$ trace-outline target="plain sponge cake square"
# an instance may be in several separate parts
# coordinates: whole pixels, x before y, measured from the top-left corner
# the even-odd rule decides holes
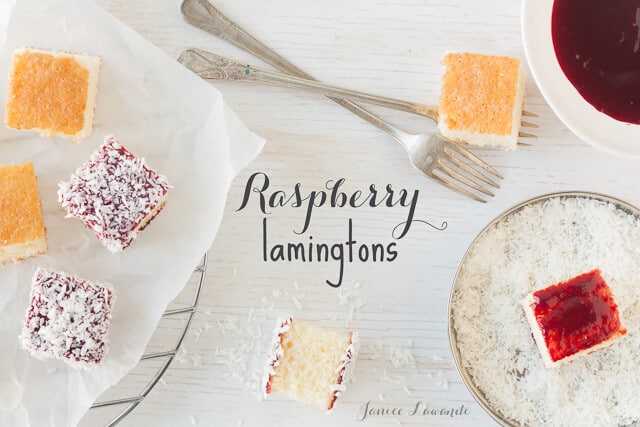
[[[5,124],[10,128],[22,130],[32,130],[44,137],[50,138],[56,136],[72,137],[75,143],[92,133],[101,58],[97,56],[41,50],[41,49],[24,48],[14,51],[5,112]]]
[[[357,355],[357,336],[354,332],[340,333],[305,322],[300,322],[290,317],[278,320],[263,386],[264,394],[278,393],[297,401],[313,404],[328,412],[333,409],[336,399],[340,396],[351,377]]]
[[[445,67],[438,109],[439,117],[438,126],[442,135],[451,140],[481,146],[500,147],[512,150],[516,149],[524,99],[525,77],[524,69],[519,59],[505,56],[494,56],[470,53],[450,53],[445,56],[442,62]]]
[[[42,215],[41,204],[33,164],[29,162],[24,164],[0,166],[0,265],[43,254],[47,251],[46,233]]]

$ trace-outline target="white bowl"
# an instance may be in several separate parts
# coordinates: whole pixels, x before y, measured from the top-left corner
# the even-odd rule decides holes
[[[552,41],[551,20],[554,0],[522,0],[521,21],[522,34],[525,52],[531,72],[542,94],[554,112],[573,133],[586,142],[603,151],[633,158],[640,158],[640,126],[618,121],[605,114],[598,111],[581,96],[562,71],[556,57]]]

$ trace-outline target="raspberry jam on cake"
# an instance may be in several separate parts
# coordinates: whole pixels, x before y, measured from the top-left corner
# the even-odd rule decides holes
[[[612,341],[626,334],[626,329],[622,327],[620,316],[610,288],[603,278],[598,268],[570,279],[533,292],[524,302],[525,309],[539,348],[544,358],[546,352],[552,364],[583,352],[590,352],[609,345]]]

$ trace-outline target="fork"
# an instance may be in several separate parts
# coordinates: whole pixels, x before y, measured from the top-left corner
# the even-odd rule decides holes
[[[432,134],[409,134],[389,124],[353,102],[331,95],[330,99],[377,127],[404,147],[408,153],[409,159],[413,167],[425,176],[464,196],[480,202],[486,202],[486,200],[470,190],[471,189],[488,196],[494,196],[492,191],[479,183],[480,182],[496,188],[500,188],[495,178],[503,179],[502,175],[493,167],[463,147]],[[187,22],[212,34],[250,53],[285,73],[309,80],[316,80],[308,74],[257,40],[225,16],[207,0],[184,0],[181,6],[182,14]],[[181,62],[188,66],[198,68],[198,61],[207,63],[205,57],[188,52],[180,57]]]
[[[303,90],[321,94],[330,97],[337,97],[367,104],[372,104],[388,108],[409,112],[430,118],[438,122],[438,107],[420,104],[343,88],[289,75],[282,73],[274,72],[238,62],[201,49],[191,48],[183,52],[179,61],[186,65],[202,78],[217,80],[235,80],[269,84],[277,86]],[[532,123],[522,122],[521,125],[527,127],[539,127]],[[535,135],[519,132],[519,137],[535,137]]]

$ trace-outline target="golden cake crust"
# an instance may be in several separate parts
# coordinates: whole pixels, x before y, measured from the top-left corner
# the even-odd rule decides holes
[[[5,166],[0,167],[0,246],[8,246],[45,239],[45,230],[41,208],[41,204],[32,162],[22,164]]]
[[[85,109],[87,105],[88,93],[89,70],[72,56],[56,56],[45,52],[26,49],[14,53],[6,107],[5,122],[8,127],[19,129],[39,129],[55,134],[75,135],[83,129],[85,124]]]
[[[502,56],[494,56],[470,53],[452,53],[445,56],[442,63],[446,68],[442,81],[442,86],[438,112],[446,117],[445,123],[448,128],[454,130],[466,130],[483,134],[506,135],[512,134],[513,120],[513,113],[515,106],[520,70],[520,59]]]

